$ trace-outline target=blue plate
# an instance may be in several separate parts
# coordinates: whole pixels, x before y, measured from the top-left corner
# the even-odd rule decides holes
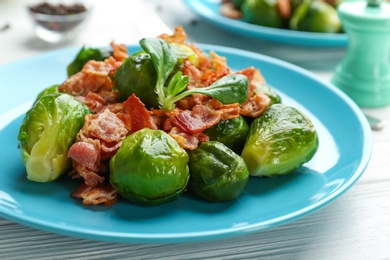
[[[274,28],[256,25],[245,22],[241,20],[236,20],[225,17],[220,13],[220,0],[183,0],[188,7],[199,16],[219,27],[238,34],[255,37],[267,40],[275,41],[290,44],[309,46],[328,47],[343,47],[347,45],[347,35],[343,33],[322,33],[306,32],[284,29]]]
[[[135,243],[153,243],[190,242],[226,238],[261,231],[280,226],[305,216],[333,201],[351,187],[362,174],[368,163],[371,153],[372,140],[369,125],[359,109],[347,96],[333,86],[322,82],[310,73],[294,65],[269,57],[245,51],[223,47],[198,44],[205,50],[215,50],[218,54],[226,57],[233,70],[238,70],[252,65],[260,69],[270,85],[276,89],[283,98],[283,102],[298,108],[310,117],[318,131],[320,143],[319,150],[312,160],[290,175],[272,178],[251,178],[249,184],[241,197],[231,202],[214,204],[203,201],[187,193],[174,202],[154,207],[137,206],[123,200],[110,207],[98,206],[84,206],[77,200],[72,199],[68,196],[79,183],[64,176],[60,180],[50,183],[37,183],[28,181],[21,159],[17,138],[19,128],[25,113],[37,95],[42,89],[65,80],[67,64],[74,58],[78,49],[67,49],[48,53],[16,62],[0,67],[0,86],[4,90],[0,98],[0,170],[0,216],[25,225],[55,233],[96,240]],[[138,48],[134,46],[129,46],[130,53],[135,52]]]

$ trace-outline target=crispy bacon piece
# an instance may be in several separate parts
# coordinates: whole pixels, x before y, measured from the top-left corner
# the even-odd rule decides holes
[[[112,64],[100,61],[89,60],[83,67],[81,71],[71,76],[59,87],[59,91],[64,91],[74,96],[83,96],[90,92],[97,92],[103,88],[108,89],[112,89],[112,82],[108,76],[110,71],[114,69]]]
[[[129,134],[133,133],[141,129],[146,128],[152,128],[153,130],[153,125],[150,116],[149,112],[139,98],[132,94],[123,104],[124,108],[124,112],[117,113],[118,118],[120,118],[124,123],[124,125],[128,131]]]
[[[241,112],[240,112],[243,116],[254,117],[258,117],[263,114],[266,109],[270,106],[270,99],[268,96],[261,92],[257,92],[256,94],[248,99],[248,101],[241,106]]]
[[[201,105],[195,105],[191,111],[186,110],[170,118],[165,121],[163,127],[165,131],[170,131],[172,127],[177,127],[185,133],[192,134],[199,134],[204,130],[218,123],[220,119],[220,114],[214,110],[207,106]]]
[[[85,104],[95,113],[97,113],[101,111],[104,107],[106,103],[106,102],[103,97],[94,92],[90,92],[85,96],[77,96],[76,98]]]
[[[215,99],[210,99],[207,104],[207,106],[211,108],[217,112],[220,116],[220,120],[226,120],[238,117],[240,114],[240,107],[238,103],[228,104],[223,104],[219,101]]]
[[[113,113],[108,109],[106,109],[102,112],[94,115],[90,114],[86,115],[85,119],[85,123],[78,135],[78,140],[82,140],[86,138],[98,139],[101,144],[101,149],[103,152],[110,153],[117,150],[120,146],[123,140],[126,136],[128,132],[123,122]]]
[[[101,176],[95,172],[87,169],[88,168],[81,164],[78,164],[75,168],[75,169],[77,173],[71,177],[75,179],[77,178],[81,178],[83,179],[85,184],[90,187],[94,187],[101,183],[105,180],[105,177]]]
[[[93,140],[92,140],[88,142],[83,141],[77,142],[72,145],[68,151],[68,152],[67,156],[79,164],[80,164],[84,165],[87,169],[94,170],[96,170],[95,171],[99,169],[100,159],[100,143]]]
[[[99,184],[98,186],[94,187],[89,186],[83,183],[71,193],[70,197],[77,199],[82,199],[84,205],[91,205],[104,204],[105,206],[109,206],[117,202],[119,198],[118,194],[111,185],[107,184]]]
[[[198,68],[197,68],[187,60],[184,61],[182,72],[184,76],[185,75],[189,76],[190,81],[187,87],[187,89],[189,89],[197,87],[202,87],[201,84],[201,73]]]
[[[129,56],[127,48],[125,44],[117,44],[113,42],[110,43],[110,44],[112,47],[113,51],[113,55],[112,55],[115,59],[115,60],[119,61],[123,61],[125,59]]]
[[[200,79],[204,82],[204,86],[208,86],[210,85],[219,79],[227,75],[231,74],[231,70],[229,66],[228,66],[226,62],[226,58],[218,55],[213,51],[210,51],[210,66],[208,69],[204,68],[201,70],[203,73]]]
[[[191,135],[182,131],[182,130],[177,127],[173,127],[168,134],[172,137],[178,142],[181,147],[192,150],[198,147],[199,142],[205,142],[209,141],[209,137],[206,135],[202,133]]]
[[[90,114],[85,116],[85,122],[83,127],[79,132],[77,136],[76,141],[70,148],[68,152],[68,157],[72,159],[74,170],[69,173],[74,178],[83,178],[84,182],[87,186],[94,187],[103,182],[106,179],[101,175],[106,172],[103,161],[112,157],[112,156],[119,148],[128,131],[125,127],[123,122],[113,113],[108,109],[106,109],[102,112],[94,115]]]
[[[164,40],[169,43],[173,43],[184,44],[186,40],[187,36],[184,30],[181,26],[176,26],[175,29],[174,33],[172,35],[166,34],[162,34],[157,37],[160,38]]]

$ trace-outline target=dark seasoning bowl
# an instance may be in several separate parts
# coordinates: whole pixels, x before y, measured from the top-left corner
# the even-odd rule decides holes
[[[61,42],[75,36],[80,30],[90,12],[91,6],[79,3],[69,4],[54,4],[43,2],[28,7],[29,13],[34,22],[34,32],[39,38],[47,42],[54,43]]]

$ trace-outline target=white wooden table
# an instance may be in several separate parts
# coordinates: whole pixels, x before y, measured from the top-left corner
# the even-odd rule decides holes
[[[390,125],[381,130],[373,132],[373,149],[372,158],[364,174],[354,186],[333,203],[306,217],[286,225],[267,231],[218,241],[183,244],[122,244],[92,241],[59,235],[34,229],[0,218],[0,259],[144,259],[334,259],[390,259]],[[96,0],[93,14],[88,25],[79,37],[70,42],[56,46],[48,45],[34,38],[26,11],[26,0],[0,0],[0,19],[6,19],[10,24],[10,29],[0,33],[0,65],[50,50],[86,44],[105,45],[114,38],[117,42],[132,43],[137,42],[140,36],[131,20],[126,20],[127,14],[136,11],[135,7],[148,1]],[[283,45],[239,36],[226,32],[198,19],[180,0],[165,0],[158,3],[162,7],[158,12],[159,16],[172,28],[177,25],[183,25],[191,41],[241,48],[282,59],[298,65],[315,73],[324,81],[329,81],[335,67],[341,60],[345,52],[345,48],[312,48]],[[390,122],[390,107],[375,109],[365,109],[368,113],[382,118]],[[115,16],[107,21],[100,19],[101,15],[110,11],[116,12]]]

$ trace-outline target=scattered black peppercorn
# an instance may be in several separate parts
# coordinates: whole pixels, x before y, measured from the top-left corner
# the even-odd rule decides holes
[[[32,12],[50,15],[67,15],[78,14],[86,11],[85,5],[77,3],[71,5],[67,5],[61,4],[56,5],[45,2],[36,5],[32,6],[29,7],[30,11]]]

